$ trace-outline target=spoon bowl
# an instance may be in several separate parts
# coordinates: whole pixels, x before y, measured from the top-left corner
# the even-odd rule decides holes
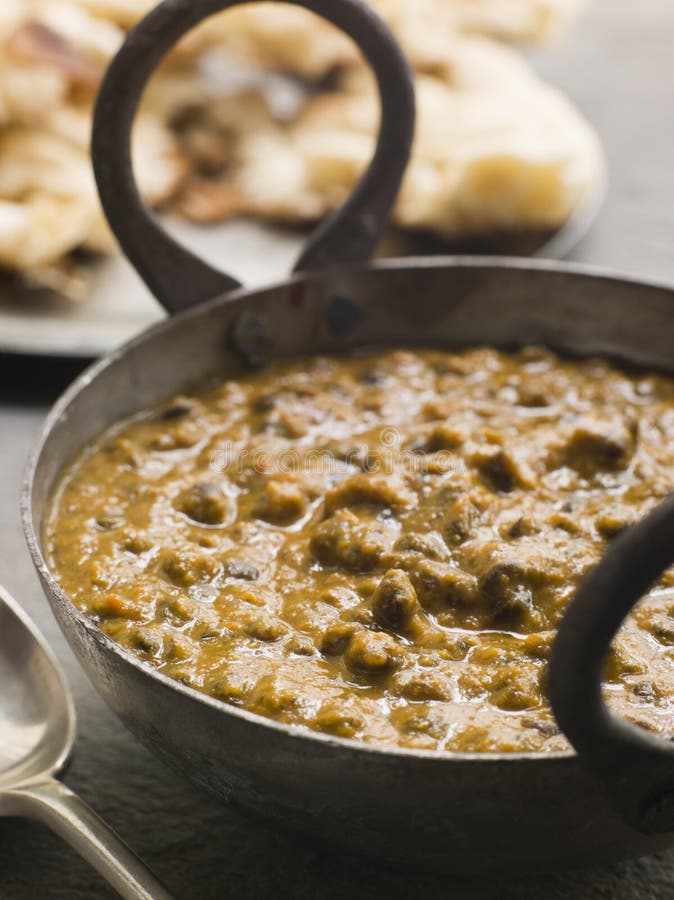
[[[133,900],[169,900],[170,896],[156,878],[109,827],[78,797],[54,777],[66,767],[73,747],[76,722],[74,706],[66,680],[52,652],[31,621],[6,591],[0,586],[0,816],[21,816],[35,819],[50,827],[68,842],[108,880],[121,896]]]
[[[61,671],[51,651],[33,625],[4,589],[0,588],[0,740],[0,791],[7,786],[14,787],[49,774],[56,774],[63,770],[71,753],[75,734],[75,713],[71,696]]]

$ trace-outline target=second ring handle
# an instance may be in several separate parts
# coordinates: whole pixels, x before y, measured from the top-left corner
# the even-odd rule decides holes
[[[674,832],[674,744],[618,718],[607,708],[602,691],[602,678],[611,642],[629,612],[674,561],[674,496],[659,505],[645,518],[616,538],[598,565],[585,577],[560,624],[550,659],[549,690],[552,707],[558,723],[583,762],[596,778],[605,785],[627,822],[639,831],[653,833]]]
[[[140,196],[132,170],[131,129],[144,88],[160,61],[185,33],[213,14],[256,0],[164,0],[131,31],[106,73],[95,109],[92,143],[93,165],[102,204],[110,225],[122,249],[155,296],[169,312],[176,312],[241,286],[238,281],[204,262],[168,235],[149,212]],[[381,103],[381,124],[376,150],[369,168],[348,201],[317,229],[297,263],[296,270],[309,270],[331,265],[368,261],[386,224],[409,160],[414,132],[415,114],[414,87],[411,73],[402,51],[386,26],[361,0],[283,0],[313,11],[338,27],[356,42],[376,75]]]

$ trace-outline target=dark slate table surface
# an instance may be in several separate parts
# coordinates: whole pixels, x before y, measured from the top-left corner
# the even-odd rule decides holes
[[[179,898],[340,898],[351,891],[363,898],[449,897],[509,900],[605,900],[661,900],[674,897],[674,851],[610,868],[560,875],[451,887],[447,879],[409,878],[375,869],[293,841],[282,834],[269,832],[221,806],[151,757],[121,726],[90,687],[58,631],[43,598],[25,548],[19,523],[18,500],[25,456],[48,406],[77,370],[67,364],[0,358],[0,580],[14,593],[47,635],[65,668],[73,688],[79,719],[79,735],[74,759],[66,779],[151,864]],[[674,4],[669,0],[588,0],[589,12],[566,43],[536,57],[536,65],[551,80],[561,85],[597,125],[607,148],[611,177],[610,194],[600,219],[574,258],[674,282]],[[30,822],[0,821],[0,899],[5,900],[44,898],[106,898],[113,894],[61,841]]]

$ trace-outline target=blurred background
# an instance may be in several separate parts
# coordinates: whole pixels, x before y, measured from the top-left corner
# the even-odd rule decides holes
[[[663,0],[648,0],[638,5],[620,0],[368,0],[401,41],[414,70],[419,116],[413,157],[380,254],[483,252],[560,257],[570,253],[605,264],[631,225],[635,188],[649,190],[655,209],[673,198],[671,167],[664,164],[673,132],[667,109],[671,63],[665,51],[670,6]],[[378,121],[377,99],[369,73],[351,42],[323,20],[298,7],[260,3],[217,15],[183,40],[166,59],[146,94],[134,136],[135,169],[143,196],[181,239],[249,284],[263,283],[287,273],[309,229],[345,200],[370,159]],[[108,350],[156,318],[160,312],[119,257],[98,203],[88,153],[93,105],[104,70],[130,28],[154,4],[148,0],[4,0],[0,8],[0,350],[88,357]],[[640,246],[648,270],[654,277],[664,272],[652,248]],[[644,233],[636,228],[632,240],[641,245]]]

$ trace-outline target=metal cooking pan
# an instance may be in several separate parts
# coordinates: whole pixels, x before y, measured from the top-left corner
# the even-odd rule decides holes
[[[371,265],[367,262],[389,213],[409,155],[414,117],[412,81],[396,43],[379,21],[356,0],[293,0],[334,22],[357,41],[377,75],[382,105],[381,133],[372,166],[348,203],[315,234],[291,279],[252,293],[173,242],[145,211],[132,178],[129,148],[131,125],[142,88],[161,57],[177,39],[207,15],[236,4],[231,0],[167,0],[133,31],[107,73],[96,114],[93,153],[102,202],[122,248],[171,317],[87,370],[62,397],[47,419],[28,468],[23,504],[26,538],[50,604],[77,657],[103,697],[140,741],[216,796],[271,822],[397,865],[484,872],[486,868],[540,869],[648,853],[673,843],[674,748],[610,718],[603,705],[599,683],[604,652],[621,618],[670,559],[668,545],[674,513],[671,503],[615,543],[608,557],[582,588],[562,626],[551,667],[551,693],[558,720],[579,753],[479,755],[380,748],[280,724],[207,697],[148,668],[111,640],[69,602],[44,561],[41,538],[47,501],[62,469],[83,446],[114,422],[214,374],[233,376],[243,367],[279,355],[345,351],[368,345],[510,345],[534,342],[577,354],[603,353],[651,367],[674,370],[674,290],[599,272],[556,264],[500,258],[410,259]]]

